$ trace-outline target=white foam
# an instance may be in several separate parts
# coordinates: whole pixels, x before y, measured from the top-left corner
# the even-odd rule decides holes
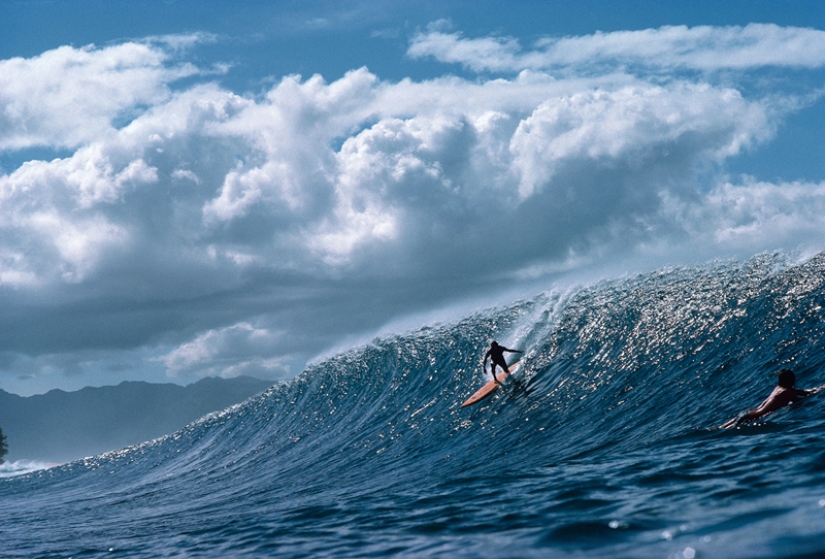
[[[27,474],[35,471],[47,469],[59,465],[59,463],[46,462],[42,462],[31,460],[19,460],[12,462],[7,462],[0,465],[0,478],[4,478]]]

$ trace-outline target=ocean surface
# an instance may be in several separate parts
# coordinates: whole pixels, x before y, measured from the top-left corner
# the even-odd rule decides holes
[[[384,338],[314,364],[293,380],[164,438],[82,461],[0,478],[0,556],[7,558],[390,557],[547,558],[825,558],[825,394],[818,394],[745,427],[723,430],[715,427],[748,407],[755,407],[772,391],[778,368],[793,367],[801,388],[825,384],[825,255],[799,262],[780,254],[765,254],[744,262],[718,262],[692,268],[669,268],[637,276],[538,295],[456,321]],[[526,352],[517,379],[478,405],[461,409],[460,404],[485,381],[480,364],[491,339]]]

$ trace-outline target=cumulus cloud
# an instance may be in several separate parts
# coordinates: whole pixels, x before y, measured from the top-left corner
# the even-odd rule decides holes
[[[7,155],[35,145],[68,152],[49,160],[28,160],[0,177],[0,297],[8,309],[0,323],[8,351],[34,355],[84,349],[163,347],[162,366],[173,376],[256,374],[271,378],[294,373],[294,364],[353,334],[374,329],[400,315],[506,285],[516,271],[552,269],[614,246],[616,255],[653,242],[673,246],[694,238],[705,245],[749,247],[755,251],[822,236],[823,185],[815,183],[771,184],[723,177],[725,160],[768,141],[795,100],[778,90],[754,98],[728,77],[724,82],[661,71],[654,76],[611,71],[554,78],[544,70],[582,62],[610,64],[620,59],[651,66],[708,69],[781,65],[821,67],[825,62],[819,31],[753,25],[742,28],[673,28],[542,41],[527,53],[511,38],[466,39],[438,28],[414,37],[409,53],[486,69],[519,72],[487,81],[449,76],[420,81],[386,82],[362,67],[329,82],[320,76],[286,76],[261,95],[240,95],[209,81],[202,71],[178,61],[175,41],[57,49],[31,59],[0,60],[0,118],[5,131],[0,146]],[[183,74],[201,77],[185,87],[174,85]],[[42,327],[59,314],[62,327]]]
[[[81,281],[96,265],[106,250],[125,243],[129,240],[130,232],[125,224],[118,223],[99,210],[100,206],[109,206],[120,198],[123,189],[157,181],[156,171],[139,158],[117,166],[97,145],[79,150],[71,158],[27,162],[10,175],[0,176],[0,231],[4,232],[3,249],[6,253],[27,256],[8,259],[0,269],[0,285],[7,283],[14,285],[36,284],[59,278],[71,282]]]
[[[195,339],[180,346],[159,359],[165,364],[168,374],[173,377],[192,377],[219,376],[227,378],[243,375],[249,375],[264,378],[283,377],[290,371],[282,357],[276,354],[282,334],[263,328],[257,328],[245,321],[228,327],[210,330],[197,336]]]
[[[629,168],[639,176],[644,168],[665,163],[670,159],[686,157],[693,160],[719,161],[766,137],[771,131],[764,108],[746,101],[734,90],[682,83],[667,87],[649,85],[626,87],[614,90],[594,89],[546,101],[537,107],[530,116],[522,121],[511,139],[510,147],[514,154],[514,165],[520,174],[519,194],[526,199],[543,186],[553,183],[552,177],[559,167],[588,160],[594,166],[622,167]],[[647,188],[660,189],[661,185],[647,184]],[[641,185],[637,184],[630,188],[639,189]]]
[[[686,203],[682,201],[668,200],[664,203],[663,214],[673,223],[679,224],[692,240],[718,246],[750,247],[755,243],[762,246],[795,246],[811,250],[821,250],[825,228],[825,183],[795,182],[774,184],[746,177],[741,183],[722,182],[695,203]]]
[[[169,96],[169,83],[198,72],[192,64],[169,65],[170,55],[158,45],[130,42],[100,49],[91,45],[83,48],[61,47],[30,59],[16,58],[0,61],[0,143],[0,149],[5,150],[31,147],[76,148],[110,133],[120,120],[127,120],[143,107],[160,103]]]

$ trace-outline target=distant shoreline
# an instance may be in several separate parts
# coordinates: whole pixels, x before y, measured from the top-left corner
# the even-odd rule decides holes
[[[176,431],[205,415],[239,403],[269,388],[274,382],[248,377],[227,379],[208,377],[186,386],[171,383],[157,384],[140,381],[125,381],[115,386],[88,387],[72,392],[55,389],[41,395],[21,396],[0,390],[0,428],[6,436],[9,451],[5,458],[8,463],[23,461],[46,463],[62,463],[141,443]]]

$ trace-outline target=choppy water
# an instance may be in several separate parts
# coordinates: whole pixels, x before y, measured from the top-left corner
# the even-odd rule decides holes
[[[163,439],[129,449],[22,476],[0,479],[0,555],[7,557],[590,557],[825,557],[825,395],[768,416],[762,423],[733,430],[712,429],[749,405],[756,406],[772,389],[779,366],[794,367],[801,388],[825,383],[825,256],[790,265],[779,255],[765,255],[746,262],[667,270],[561,293],[550,292],[449,325],[439,325],[383,340],[314,365],[294,380]],[[519,381],[475,407],[458,408],[483,381],[479,363],[491,338],[527,350]]]

